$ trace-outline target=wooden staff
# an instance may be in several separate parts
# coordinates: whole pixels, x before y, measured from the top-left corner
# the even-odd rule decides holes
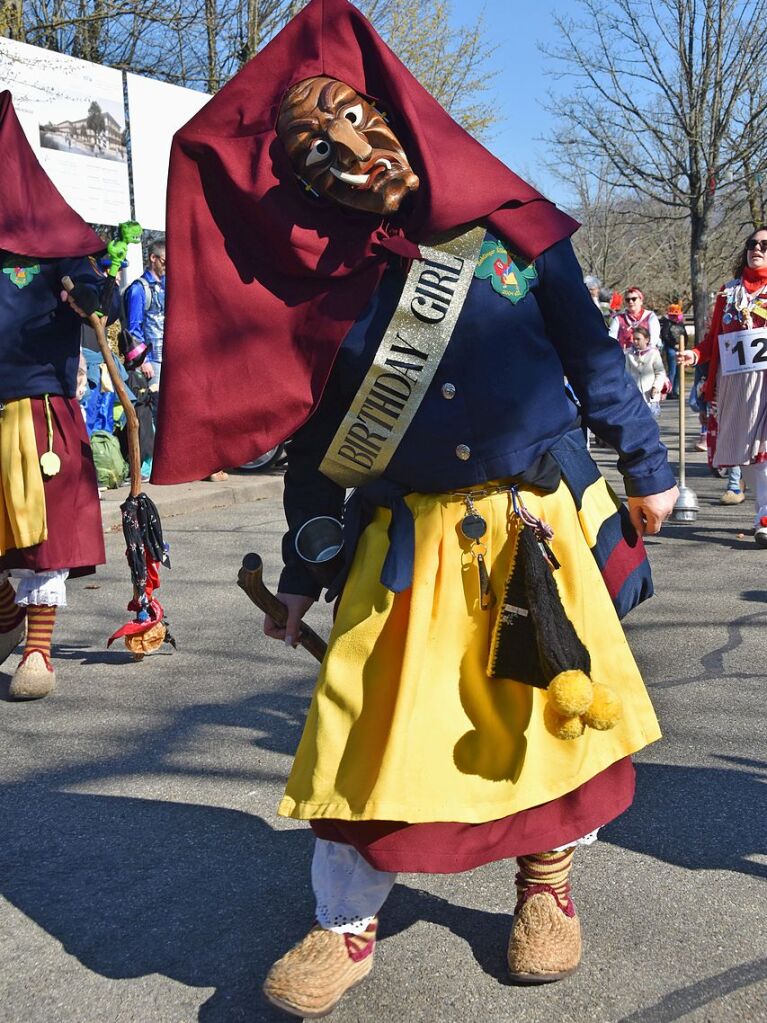
[[[114,358],[108,343],[105,330],[106,318],[94,313],[88,317],[88,322],[95,332],[101,353],[116,394],[122,406],[127,422],[128,459],[130,472],[130,497],[137,497],[141,492],[141,465],[138,418],[135,409],[115,363]],[[108,284],[104,294],[108,300],[104,302],[105,307],[110,307],[114,286]],[[67,292],[71,292],[74,286],[72,279],[67,276],[62,279],[62,284]]]
[[[285,628],[287,621],[287,607],[263,584],[263,563],[261,557],[255,553],[245,554],[238,576],[238,584],[256,606],[271,617],[279,628]],[[302,622],[297,642],[321,663],[324,659],[327,648],[325,641],[306,624]]]

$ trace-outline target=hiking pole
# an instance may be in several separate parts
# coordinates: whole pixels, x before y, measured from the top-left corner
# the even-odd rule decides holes
[[[679,495],[670,517],[673,521],[684,522],[694,522],[698,515],[698,502],[697,497],[693,490],[686,485],[686,401],[685,378],[685,364],[681,360],[677,366],[679,377]],[[677,350],[680,355],[684,353],[684,335],[679,338]]]
[[[238,575],[238,584],[257,607],[270,616],[279,628],[284,628],[287,622],[287,607],[263,584],[263,563],[259,554],[249,553],[244,556]],[[298,643],[320,662],[324,659],[327,648],[325,641],[307,625],[302,621],[298,638]]]

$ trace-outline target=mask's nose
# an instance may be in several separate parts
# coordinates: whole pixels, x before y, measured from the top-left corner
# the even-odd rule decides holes
[[[327,131],[328,136],[335,145],[339,161],[345,166],[350,166],[356,163],[362,163],[369,159],[373,150],[366,138],[356,131],[353,125],[346,118],[338,118],[331,123]]]

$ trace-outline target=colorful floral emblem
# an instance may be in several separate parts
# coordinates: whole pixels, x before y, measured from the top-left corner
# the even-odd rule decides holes
[[[10,281],[19,289],[23,288],[30,283],[35,276],[40,273],[41,268],[40,264],[22,260],[18,258],[11,263],[3,266],[3,273],[9,276]]]
[[[521,258],[508,253],[504,246],[499,242],[491,239],[486,239],[482,246],[475,273],[477,278],[490,280],[495,291],[516,305],[527,293],[531,283],[537,279],[537,271],[533,262],[525,262]]]

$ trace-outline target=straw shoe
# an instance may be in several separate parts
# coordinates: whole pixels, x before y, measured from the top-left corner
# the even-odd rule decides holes
[[[508,948],[508,964],[512,980],[519,984],[538,984],[560,980],[575,971],[581,959],[581,940],[580,923],[576,914],[569,916],[560,909],[553,894],[538,891],[525,898],[515,915]]]
[[[370,973],[373,965],[377,925],[375,921],[363,935],[342,934],[315,926],[304,938],[273,965],[263,985],[263,993],[273,1005],[292,1015],[310,1019],[322,1017],[330,1013],[346,992],[359,983]]]

